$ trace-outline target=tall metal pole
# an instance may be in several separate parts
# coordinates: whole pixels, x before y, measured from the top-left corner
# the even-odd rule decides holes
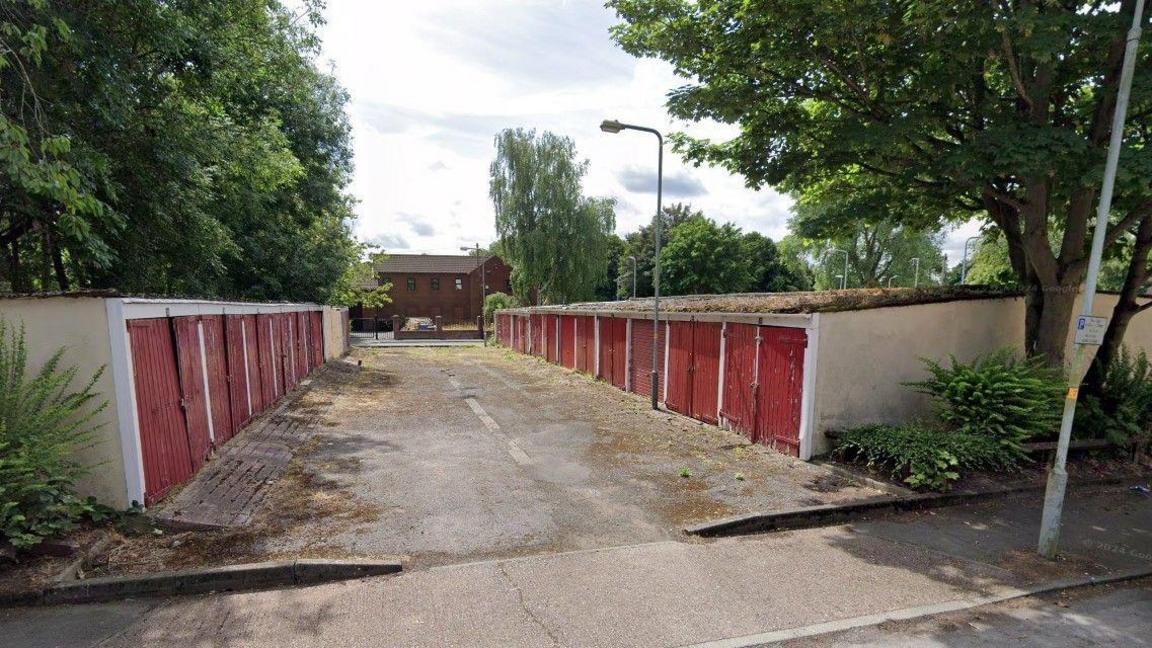
[[[658,409],[658,390],[659,386],[658,355],[657,342],[659,338],[660,261],[661,245],[662,187],[663,137],[658,131],[649,130],[658,137],[658,175],[656,216],[654,229],[655,235],[654,286],[653,336],[651,360],[651,406],[653,410]]]
[[[1127,33],[1126,48],[1113,117],[1111,134],[1092,243],[1082,308],[1082,316],[1091,317],[1104,241],[1107,230],[1120,152],[1123,144],[1123,133],[1135,64],[1135,58],[1140,39],[1144,0],[1136,0],[1131,26]],[[1039,554],[1053,559],[1057,552],[1067,477],[1065,467],[1081,378],[1081,370],[1086,344],[1077,342],[1075,359],[1069,373],[1069,383],[1066,395],[1056,455],[1048,477],[1038,545]]]
[[[968,264],[968,246],[971,241],[979,239],[981,236],[972,236],[965,240],[963,249],[961,269],[961,285],[966,284],[966,272]]]
[[[838,275],[841,279],[841,289],[846,289],[847,278],[849,267],[849,254],[846,250],[842,250],[835,248],[828,248],[824,254],[826,256],[835,253],[843,253],[845,257],[844,275]]]
[[[654,295],[653,322],[653,333],[651,377],[651,407],[658,410],[659,371],[657,367],[658,355],[657,343],[659,330],[660,270],[662,195],[663,136],[658,130],[647,127],[623,123],[616,120],[604,120],[600,126],[601,130],[607,133],[618,133],[623,130],[634,130],[651,133],[658,138],[658,164],[656,218],[654,223],[655,251],[653,278]]]
[[[920,257],[913,257],[911,260],[913,264],[914,268],[914,282],[913,286],[914,288],[918,287],[918,281],[920,265]]]
[[[637,275],[638,271],[637,266],[637,260],[633,255],[632,259],[633,267],[633,283],[632,296],[634,300],[637,295]]]

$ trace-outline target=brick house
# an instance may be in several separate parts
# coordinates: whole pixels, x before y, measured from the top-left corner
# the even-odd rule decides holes
[[[411,254],[393,254],[374,268],[376,285],[391,282],[393,286],[389,294],[393,302],[380,309],[366,308],[360,305],[351,308],[350,316],[354,320],[363,318],[389,320],[392,316],[442,318],[443,323],[475,323],[482,310],[483,299],[489,293],[511,291],[510,269],[499,257],[491,256]],[[355,327],[371,330],[371,324],[361,322]],[[487,280],[486,290],[482,285],[483,278]]]

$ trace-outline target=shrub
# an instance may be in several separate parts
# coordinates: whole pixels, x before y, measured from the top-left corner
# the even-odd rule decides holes
[[[1075,424],[1077,436],[1092,438],[1104,438],[1118,445],[1131,448],[1137,452],[1146,451],[1152,438],[1152,365],[1143,351],[1132,357],[1126,348],[1122,348],[1119,354],[1110,365],[1104,377],[1099,394],[1085,395],[1078,406]]]
[[[22,326],[17,330],[0,319],[0,533],[16,548],[30,547],[49,537],[68,531],[79,517],[86,515],[102,515],[103,511],[91,499],[83,500],[75,495],[72,484],[84,473],[84,467],[73,458],[76,449],[91,441],[93,417],[107,406],[107,401],[99,402],[93,388],[102,370],[77,391],[71,387],[78,371],[73,367],[60,368],[64,348],[57,351],[34,376],[27,377],[27,354]]]
[[[901,426],[875,425],[856,428],[843,433],[836,451],[842,457],[865,462],[869,468],[887,469],[891,476],[906,483],[911,487],[934,490],[947,490],[952,482],[959,479],[963,470],[984,469],[1006,469],[1016,466],[1017,457],[1003,452],[1000,442],[988,436],[934,429],[915,424]]]
[[[1023,457],[1021,444],[1030,438],[1052,434],[1057,430],[1062,412],[1063,380],[1059,372],[1045,367],[1039,358],[1019,360],[1011,350],[1005,349],[977,359],[969,364],[961,363],[952,355],[948,367],[927,359],[923,360],[931,376],[928,380],[909,384],[918,391],[933,397],[937,417],[946,425],[963,434],[986,436],[998,441],[1008,454]]]
[[[484,301],[483,314],[486,328],[491,330],[493,322],[494,314],[496,310],[519,307],[519,303],[515,296],[500,292],[488,294]]]

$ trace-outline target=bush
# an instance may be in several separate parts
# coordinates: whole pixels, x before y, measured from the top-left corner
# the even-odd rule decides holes
[[[985,469],[1004,469],[1016,467],[1017,456],[1004,453],[999,442],[988,436],[928,428],[917,424],[900,426],[874,425],[852,429],[842,435],[836,452],[845,458],[865,462],[869,468],[880,468],[888,470],[891,476],[902,481],[914,489],[947,490],[952,482],[960,478],[962,470]]]
[[[73,458],[76,449],[90,442],[93,417],[107,406],[107,401],[96,403],[98,395],[92,390],[102,370],[78,390],[73,391],[72,384],[77,372],[75,368],[60,368],[64,349],[58,350],[33,377],[27,377],[27,358],[23,326],[17,331],[0,319],[0,534],[16,548],[28,548],[45,539],[69,531],[79,517],[105,514],[92,499],[82,500],[74,494],[73,485],[86,469]]]
[[[495,311],[502,309],[519,307],[519,303],[515,296],[500,292],[487,295],[484,302],[483,313],[486,329],[491,330]]]
[[[924,382],[909,383],[918,391],[933,397],[937,417],[945,424],[962,434],[985,436],[996,440],[1008,454],[1023,457],[1021,444],[1030,438],[1052,434],[1057,430],[1061,416],[1064,385],[1060,372],[1045,367],[1039,358],[1018,360],[1012,351],[1005,349],[980,358],[969,364],[958,362],[953,355],[947,367],[927,359],[923,360],[932,376]]]
[[[1132,357],[1126,348],[1122,348],[1119,354],[1110,365],[1104,378],[1098,395],[1084,395],[1077,409],[1075,428],[1077,436],[1091,438],[1104,438],[1118,445],[1131,448],[1136,452],[1146,451],[1152,438],[1152,365],[1143,351]]]

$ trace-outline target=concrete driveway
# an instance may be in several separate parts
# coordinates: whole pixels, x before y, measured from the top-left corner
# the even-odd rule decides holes
[[[309,483],[357,501],[343,509],[354,523],[335,524],[329,518],[306,519],[291,533],[269,538],[269,551],[362,555],[409,555],[416,564],[440,564],[531,553],[574,550],[680,538],[681,525],[739,513],[873,496],[879,493],[812,466],[747,443],[743,437],[672,414],[651,411],[644,399],[534,359],[493,348],[355,349],[348,361],[363,364],[358,375],[332,392],[332,404],[302,459]]]

